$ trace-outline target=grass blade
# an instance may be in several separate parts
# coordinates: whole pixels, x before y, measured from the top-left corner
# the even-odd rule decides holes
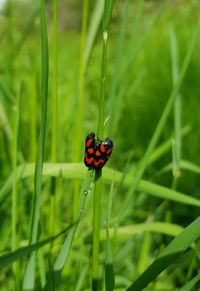
[[[88,7],[89,3],[88,0],[83,0],[82,13],[81,34],[80,54],[79,77],[78,89],[77,108],[76,120],[75,121],[74,136],[75,138],[73,147],[74,149],[73,158],[75,162],[81,161],[80,160],[81,149],[80,144],[80,140],[84,140],[82,138],[82,131],[83,117],[84,117],[83,113],[85,100],[84,99],[85,76],[86,66],[84,55],[86,44],[87,29],[88,13]],[[74,184],[73,206],[73,219],[75,219],[77,208],[78,201],[78,197],[80,190],[79,184],[76,181]]]
[[[105,285],[106,291],[113,291],[114,289],[115,281],[113,265],[111,244],[109,232],[109,228],[111,215],[112,209],[112,203],[114,195],[114,177],[113,175],[113,180],[112,182],[110,191],[108,199],[107,217],[106,230],[106,248],[105,267]]]
[[[133,179],[132,184],[129,190],[126,198],[122,207],[121,214],[120,212],[119,218],[121,219],[128,214],[129,211],[132,204],[133,198],[132,196],[136,189],[139,182],[139,181],[143,175],[146,168],[147,167],[149,158],[155,147],[159,139],[167,119],[169,115],[174,101],[176,97],[181,85],[187,69],[197,40],[199,35],[200,27],[200,17],[199,17],[192,37],[182,66],[180,71],[179,78],[174,86],[170,96],[164,110],[151,139],[144,155],[138,166],[137,171]]]
[[[136,280],[136,281],[131,284],[126,290],[129,291],[133,291],[137,290],[138,291],[142,290],[160,274],[177,256],[181,254],[189,248],[193,242],[197,240],[200,236],[200,231],[199,233],[200,225],[200,217],[199,217],[194,221],[181,232],[178,236],[174,238],[161,254]]]
[[[95,4],[94,10],[91,17],[91,21],[89,26],[88,33],[87,41],[85,51],[85,64],[86,66],[90,55],[95,38],[102,18],[104,7],[104,1],[98,0],[97,0]]]
[[[110,239],[111,238],[112,239],[117,236],[118,240],[127,240],[134,236],[134,235],[146,232],[150,232],[162,234],[170,236],[175,236],[179,234],[183,229],[184,228],[179,225],[170,223],[162,222],[148,222],[150,223],[145,223],[129,225],[120,227],[116,228],[109,228]],[[106,232],[104,228],[100,233],[100,237],[101,241],[107,240],[106,239]]]
[[[160,145],[155,148],[150,157],[148,163],[148,165],[150,165],[155,162],[161,157],[168,151],[172,148],[171,147],[172,142],[170,137],[169,139],[164,142]],[[181,135],[183,136],[187,135],[190,130],[191,130],[189,126],[185,126],[181,131]]]
[[[181,166],[181,170],[182,169],[193,172],[199,174],[200,174],[200,166],[198,165],[196,165],[196,164],[186,160],[182,160],[180,166]]]
[[[143,180],[140,180],[137,186],[137,191],[141,192],[163,199],[174,201],[181,203],[195,206],[200,208],[200,200],[197,199],[190,196],[154,183]],[[85,174],[85,167],[82,163],[66,164],[59,164],[44,163],[43,170],[43,176],[50,176],[59,177],[61,174],[63,178],[74,179],[83,179]],[[111,184],[113,177],[113,171],[115,176],[115,183],[120,184],[122,180],[122,173],[108,168],[104,166],[103,181],[106,184]],[[33,176],[35,167],[34,163],[21,166],[18,166],[17,171],[17,180],[28,177]],[[0,191],[0,203],[2,204],[5,200],[9,198],[8,194],[12,187],[13,173],[7,180],[3,186]],[[127,174],[124,179],[123,183],[123,187],[128,188],[132,185],[132,175]]]
[[[93,231],[92,254],[92,291],[99,291],[99,242],[100,230],[101,208],[101,204],[102,182],[102,170],[100,170],[95,172],[95,185],[94,190],[93,213]],[[102,141],[104,130],[104,124],[105,90],[105,86],[107,75],[107,51],[108,33],[108,29],[114,5],[115,0],[105,0],[104,12],[103,17],[102,36],[103,46],[102,51],[101,74],[100,90],[99,113],[98,120],[97,139]]]
[[[197,274],[197,275],[184,286],[181,288],[177,289],[177,291],[190,291],[200,279],[200,273]]]
[[[181,150],[181,143],[182,145],[181,136],[181,96],[180,92],[177,92],[177,94],[175,98],[174,107],[174,139],[172,142],[172,154],[173,176],[173,188],[175,189],[178,182],[178,178],[180,175]],[[174,31],[172,27],[171,26],[169,33],[170,41],[170,45],[172,64],[172,73],[173,87],[177,81],[179,77],[178,56],[178,48],[176,36]]]
[[[14,107],[15,113],[14,136],[13,143],[13,179],[12,200],[12,251],[16,250],[18,243],[17,230],[18,218],[19,220],[18,213],[18,201],[17,180],[17,162],[18,142],[19,123],[20,113],[20,104],[21,84],[18,90],[16,100],[15,109]],[[19,273],[19,266],[20,265],[16,264],[13,266],[13,270],[15,281],[15,289],[19,291],[20,286],[19,279],[20,278]]]
[[[30,245],[29,246],[20,248],[15,251],[9,253],[2,256],[0,256],[0,268],[1,268],[5,267],[14,262],[21,259],[23,257],[28,256],[33,252],[57,239],[58,238],[63,235],[71,229],[74,225],[73,223],[72,225],[71,225],[58,234],[54,236],[47,239],[41,241],[37,243]]]
[[[38,145],[37,159],[36,163],[34,184],[35,186],[35,191],[33,200],[33,204],[31,220],[31,228],[30,243],[33,244],[37,242],[38,229],[40,213],[40,204],[42,181],[42,173],[44,156],[45,138],[46,133],[47,113],[48,88],[48,44],[46,23],[45,10],[45,0],[40,0],[40,21],[41,43],[41,97],[40,95],[41,101],[41,116],[40,133]],[[34,290],[35,254],[33,253],[30,258],[28,262],[24,277],[23,286],[24,290]]]
[[[80,194],[79,208],[77,212],[77,221],[73,227],[70,231],[67,237],[66,237],[57,257],[54,265],[49,275],[48,279],[44,288],[42,289],[46,291],[55,290],[55,288],[58,284],[60,279],[61,273],[65,263],[69,255],[76,231],[79,223],[81,219],[85,204],[87,196],[88,190],[91,186],[91,185],[93,178],[93,170],[89,170],[83,182]]]

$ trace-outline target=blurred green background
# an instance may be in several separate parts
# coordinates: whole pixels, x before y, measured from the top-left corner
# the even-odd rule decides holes
[[[171,46],[173,36],[176,41],[178,58],[177,67],[181,67],[199,15],[200,4],[198,0],[144,1],[116,1],[109,32],[108,46],[105,116],[105,136],[111,137],[114,143],[114,149],[108,167],[123,172],[128,159],[130,168],[142,158],[161,115],[173,87]],[[0,187],[3,187],[13,168],[13,136],[15,117],[15,99],[20,86],[20,107],[17,164],[35,162],[40,120],[40,42],[38,8],[36,1],[13,1],[9,0],[0,10],[0,163]],[[85,137],[88,133],[97,129],[102,47],[101,32],[101,21],[96,24],[92,17],[96,2],[89,1],[87,26],[89,35],[90,28],[97,25],[84,74],[82,114],[79,124],[81,131],[77,141],[76,131],[79,102],[81,33],[82,1],[70,0],[58,0],[58,105],[56,162],[65,163],[81,162],[83,158]],[[181,158],[194,163],[197,167],[200,163],[199,147],[200,133],[200,87],[199,83],[200,53],[200,34],[180,90],[181,102],[181,127],[190,128],[182,139]],[[49,49],[49,91],[47,129],[45,151],[45,161],[52,162],[52,114],[54,105],[52,99],[54,90],[53,85],[54,68],[53,61],[52,6],[51,1],[46,1]],[[174,179],[172,168],[164,169],[173,161],[172,146],[145,171],[144,179],[172,188]],[[199,210],[190,206],[168,202],[159,216],[161,220],[168,220],[185,227],[198,216]],[[20,185],[19,210],[22,214],[19,229],[22,246],[27,242],[29,211],[31,202],[30,195],[34,189],[32,183],[25,181]],[[197,173],[181,170],[175,188],[179,191],[199,199],[200,187],[198,169]],[[138,202],[139,208],[127,221],[141,222],[156,210],[162,200],[144,196]],[[9,233],[10,214],[9,201],[3,203],[0,218],[0,226],[3,239],[0,251],[10,247]],[[174,139],[174,114],[172,110],[158,144]],[[67,201],[71,206],[72,196],[65,198],[62,194],[69,188],[72,192],[73,186],[68,180],[62,184],[59,214],[62,218],[62,211],[68,211]],[[187,268],[187,259],[182,263],[182,270],[176,274],[171,287],[164,286],[155,290],[172,290],[184,282],[184,273]],[[10,276],[4,271],[0,277],[0,283],[6,286],[3,290],[11,290]],[[134,268],[128,261],[118,266],[117,273],[122,273],[126,263],[131,274]],[[122,189],[115,202],[115,208],[119,209],[124,193]],[[48,207],[43,207],[44,230],[47,226]],[[158,235],[155,239],[154,253],[157,246],[163,240]],[[50,189],[51,183],[47,181],[44,187],[46,193]],[[69,210],[61,224],[71,215]],[[49,201],[45,195],[44,202]],[[77,155],[76,147],[80,148]]]

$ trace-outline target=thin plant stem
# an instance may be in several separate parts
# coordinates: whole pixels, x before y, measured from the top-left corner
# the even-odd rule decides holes
[[[47,31],[45,9],[45,0],[40,0],[40,25],[41,47],[41,89],[40,93],[41,103],[41,115],[40,132],[38,144],[37,156],[35,170],[34,185],[34,189],[35,189],[33,198],[31,220],[31,224],[30,243],[33,244],[37,242],[38,236],[38,232],[40,217],[41,192],[42,188],[42,176],[44,156],[45,146],[46,129],[47,119],[47,112],[48,90],[48,74],[49,70],[48,61],[48,44]],[[27,264],[24,277],[23,286],[23,290],[33,290],[35,281],[35,252],[33,252],[30,257]]]
[[[95,176],[96,174],[96,179],[94,191],[93,217],[93,242],[92,249],[93,247],[92,262],[92,290],[95,291],[99,290],[99,238],[100,228],[101,208],[101,204],[102,182],[102,170],[96,171]],[[100,95],[99,110],[98,128],[97,135],[98,139],[103,138],[103,134],[104,128],[103,126],[104,122],[104,110],[105,92],[106,72],[107,50],[107,43],[108,35],[107,30],[104,30],[102,34],[103,40],[102,62],[101,73]]]
[[[16,103],[13,108],[15,116],[14,127],[13,151],[13,179],[12,200],[12,251],[16,250],[18,246],[17,233],[18,213],[17,208],[18,210],[18,201],[17,180],[17,155],[18,141],[19,121],[19,109],[20,89],[18,93],[17,91]],[[19,264],[17,261],[13,266],[13,270],[15,278],[15,290],[19,290]]]
[[[52,151],[51,155],[53,163],[54,162],[56,162],[57,156],[57,139],[58,119],[58,44],[57,29],[58,31],[57,24],[57,0],[53,0],[53,87],[52,106],[52,148],[51,146]]]
[[[86,39],[87,31],[88,9],[88,0],[84,0],[83,2],[82,15],[82,26],[81,37],[80,58],[80,63],[79,80],[79,84],[77,106],[77,114],[75,128],[75,133],[74,152],[74,156],[75,162],[80,161],[80,144],[83,120],[84,97],[85,72],[85,55]],[[80,189],[79,188],[79,183],[75,182],[74,186],[73,205],[73,219],[75,219],[76,215],[77,208]]]
[[[58,127],[58,44],[57,29],[58,31],[57,22],[57,0],[53,0],[53,24],[52,22],[53,28],[53,73],[52,71],[53,79],[53,85],[52,106],[52,129],[51,150],[51,159],[54,164],[57,160],[57,143],[58,131],[57,133]],[[56,209],[56,182],[55,178],[52,178],[51,184],[52,182],[52,188],[50,200],[50,226],[49,224],[50,233],[53,237],[56,227],[56,217],[55,213]]]
[[[174,137],[172,143],[173,173],[173,178],[172,189],[176,189],[180,175],[180,171],[181,151],[181,98],[181,94],[178,90],[176,97],[175,96],[174,109]],[[172,75],[173,87],[177,81],[179,77],[179,53],[177,40],[176,35],[173,29],[173,27],[169,30],[170,44],[171,55],[172,65]]]

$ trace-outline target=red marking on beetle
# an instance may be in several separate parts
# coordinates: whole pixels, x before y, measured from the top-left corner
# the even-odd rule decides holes
[[[88,159],[87,155],[85,159],[87,164],[91,164],[93,161],[93,157],[89,158]]]
[[[94,159],[94,167],[98,167],[99,163],[99,161],[95,161]]]
[[[86,147],[90,147],[91,143],[92,145],[93,140],[91,138],[87,141],[86,142]]]
[[[90,148],[86,151],[90,154],[93,154],[94,153],[94,149],[92,148]]]
[[[96,156],[101,156],[101,153],[97,150],[95,153]]]
[[[101,142],[100,146],[100,150],[101,152],[105,152],[105,147]]]
[[[106,154],[110,154],[112,152],[112,148],[106,150]]]

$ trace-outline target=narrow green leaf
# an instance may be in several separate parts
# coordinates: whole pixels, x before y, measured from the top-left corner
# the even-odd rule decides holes
[[[174,107],[174,146],[173,165],[173,172],[175,179],[179,174],[179,170],[181,158],[181,143],[182,145],[181,136],[181,95],[179,91],[178,91],[175,98]],[[172,76],[173,86],[175,85],[179,78],[179,54],[177,40],[176,35],[172,27],[169,29],[170,45],[172,64]]]
[[[91,20],[89,26],[87,40],[85,51],[84,61],[86,66],[87,64],[95,39],[100,23],[101,22],[104,9],[104,1],[100,0],[97,0],[95,3],[94,11],[92,13]]]
[[[187,195],[154,183],[143,180],[140,180],[137,186],[137,191],[141,192],[163,199],[174,201],[181,203],[195,206],[200,208],[200,200]],[[57,164],[45,163],[44,162],[43,173],[44,176],[53,176],[57,177],[62,176],[63,178],[74,179],[83,179],[85,174],[86,170],[85,166],[81,163]],[[113,177],[113,171],[115,175],[115,183],[117,184],[121,183],[122,179],[122,173],[113,170],[106,167],[104,167],[103,176],[103,182],[107,184],[111,184]],[[18,166],[17,171],[17,180],[28,177],[33,176],[34,172],[35,164],[26,164],[28,165]],[[6,181],[0,191],[0,203],[3,203],[10,195],[7,194],[11,191],[12,186],[13,174],[6,180]],[[127,174],[124,179],[122,186],[126,188],[130,187],[132,180],[132,175]]]
[[[127,215],[130,210],[133,200],[133,194],[135,191],[139,182],[143,175],[147,167],[149,158],[155,147],[159,139],[163,129],[171,110],[174,101],[182,83],[184,77],[190,61],[194,49],[199,35],[200,25],[200,17],[199,17],[194,31],[184,60],[182,66],[180,70],[179,78],[173,88],[163,112],[148,146],[144,155],[138,166],[137,171],[133,179],[132,184],[129,190],[121,210],[120,216],[122,220],[122,218]]]
[[[30,243],[33,244],[37,242],[38,228],[40,216],[40,203],[41,197],[42,177],[42,173],[44,156],[45,138],[46,134],[47,112],[48,88],[48,45],[47,32],[45,12],[45,0],[40,0],[40,23],[41,45],[41,90],[40,94],[41,102],[41,116],[40,133],[38,145],[37,158],[35,172],[35,178],[34,183],[35,191],[33,199],[33,205],[31,219],[31,228]],[[33,252],[27,264],[25,272],[23,284],[23,290],[34,290],[35,255]]]
[[[164,142],[160,145],[155,148],[150,156],[148,163],[148,165],[150,165],[156,161],[161,157],[167,152],[171,149],[172,140],[170,136],[170,138]],[[181,133],[182,137],[186,135],[190,132],[191,129],[190,126],[184,126],[186,127],[182,128]]]
[[[107,216],[106,231],[106,246],[105,265],[105,285],[106,291],[110,291],[114,290],[115,281],[112,256],[111,240],[110,242],[109,228],[111,215],[112,209],[112,205],[114,194],[114,174],[113,176],[113,180],[111,186],[110,192],[108,198]]]
[[[18,205],[19,203],[18,198],[19,200],[19,195],[17,187],[18,183],[17,182],[17,165],[18,161],[17,157],[18,149],[19,129],[20,113],[20,98],[22,90],[21,89],[21,83],[19,86],[15,103],[14,111],[15,120],[14,124],[13,139],[13,177],[12,198],[12,219],[11,223],[12,243],[12,251],[16,250],[18,246],[18,236],[17,227],[19,220]],[[20,285],[19,280],[19,263],[18,265],[17,263],[13,265],[13,272],[15,279],[15,289],[18,290]]]
[[[1,77],[0,80],[0,89],[2,92],[5,99],[12,105],[14,104],[15,100],[13,93],[9,87],[6,81],[6,80]]]
[[[160,274],[163,270],[167,268],[170,263],[179,255],[185,251],[186,251],[186,249],[190,247],[193,242],[197,240],[200,236],[200,217],[199,217],[194,221],[181,232],[178,236],[174,238],[161,254],[132,284],[125,290],[129,291],[133,291],[137,290],[138,291],[142,290]]]
[[[1,127],[5,132],[9,140],[11,140],[13,136],[13,133],[11,128],[10,123],[3,107],[2,103],[0,101],[0,125]]]
[[[91,187],[91,184],[93,180],[94,175],[94,171],[92,170],[88,170],[87,174],[84,179],[80,193],[79,208],[77,212],[77,223],[71,228],[69,233],[65,239],[63,244],[62,245],[55,262],[53,267],[50,273],[47,281],[45,286],[42,290],[49,291],[54,290],[55,288],[59,283],[60,277],[65,263],[69,255],[77,228],[82,216],[87,196],[88,192]]]
[[[117,235],[118,240],[126,240],[130,238],[134,235],[145,232],[153,232],[167,235],[171,236],[175,236],[179,234],[183,229],[183,227],[179,226],[180,225],[170,223],[162,222],[151,222],[147,223],[135,224],[121,227],[115,228],[109,228],[110,239]],[[105,230],[101,230],[100,237],[101,241],[106,239],[106,232]]]
[[[197,275],[181,288],[177,289],[177,291],[190,291],[200,279],[200,273],[197,274]]]
[[[7,266],[20,259],[25,256],[29,256],[32,252],[46,245],[63,235],[67,233],[73,226],[74,228],[74,224],[71,225],[58,234],[54,236],[47,239],[41,241],[37,243],[30,245],[29,246],[20,248],[13,252],[9,252],[9,254],[6,254],[2,256],[0,256],[0,268],[6,267]]]
[[[180,164],[181,168],[182,169],[193,172],[199,174],[200,174],[200,166],[195,164],[196,163],[189,162],[191,161],[182,160]]]
[[[108,29],[108,27],[110,23],[111,18],[113,9],[114,8],[115,0],[105,0],[105,5],[103,19],[103,31]]]
[[[114,273],[113,264],[106,263],[105,268],[105,281],[106,291],[110,291],[114,290],[115,280]]]

